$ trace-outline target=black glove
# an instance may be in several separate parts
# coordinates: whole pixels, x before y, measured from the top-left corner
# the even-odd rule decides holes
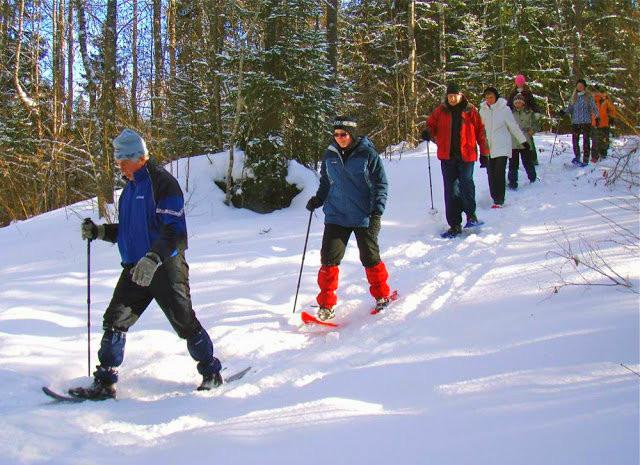
[[[321,199],[316,196],[312,196],[307,203],[306,208],[308,210],[311,212],[323,205],[323,201]]]
[[[81,225],[81,235],[83,240],[88,240],[103,239],[105,234],[105,225],[97,225],[89,218],[85,218]]]
[[[486,168],[488,164],[488,156],[485,156],[481,155],[480,158],[480,168]]]
[[[526,141],[521,144],[524,148],[524,149],[528,151],[531,147],[529,143],[527,142],[529,141]]]
[[[559,110],[557,114],[561,117],[562,117],[566,115],[566,111],[564,109],[560,109],[562,110]]]
[[[421,137],[423,141],[429,142],[431,139],[431,135],[428,129],[426,127],[421,133]]]

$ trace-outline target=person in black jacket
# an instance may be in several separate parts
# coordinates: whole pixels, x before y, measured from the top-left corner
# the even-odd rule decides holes
[[[88,218],[81,227],[82,238],[89,240],[99,239],[118,244],[123,268],[112,297],[103,317],[103,334],[98,355],[100,363],[94,373],[93,383],[89,388],[79,387],[68,391],[73,396],[92,399],[115,398],[118,375],[116,368],[122,364],[127,331],[139,318],[154,298],[178,335],[187,341],[188,352],[197,363],[197,370],[204,378],[197,390],[205,390],[222,385],[221,363],[213,354],[213,344],[207,332],[199,322],[192,307],[185,251],[187,247],[187,233],[182,190],[177,181],[169,172],[149,161],[146,145],[141,136],[132,130],[126,129],[113,142],[115,159],[120,170],[128,181],[119,199],[118,224],[96,224]]]
[[[380,256],[378,238],[381,226],[381,217],[384,212],[387,196],[387,180],[381,159],[375,148],[366,136],[358,137],[355,132],[357,128],[357,122],[352,117],[338,116],[333,123],[334,139],[325,152],[321,167],[321,180],[317,193],[308,201],[306,209],[312,211],[324,204],[325,224],[321,253],[321,267],[318,274],[319,293],[316,300],[319,305],[318,318],[323,321],[335,317],[333,308],[337,301],[339,265],[345,253],[347,243],[352,233],[354,233],[370,287],[370,292],[376,301],[376,309],[381,311],[390,301],[390,288],[387,282],[389,276],[385,265]]]

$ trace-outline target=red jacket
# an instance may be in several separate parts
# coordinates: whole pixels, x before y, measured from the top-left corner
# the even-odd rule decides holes
[[[464,96],[460,104],[465,106],[462,112],[462,118],[460,140],[460,146],[463,162],[473,162],[477,161],[477,151],[476,146],[479,145],[481,155],[489,155],[489,150],[486,138],[485,129],[477,110],[473,105],[469,104]],[[449,156],[451,140],[451,114],[446,102],[437,107],[427,119],[426,124],[432,139],[437,143],[437,157],[441,160],[449,160]]]

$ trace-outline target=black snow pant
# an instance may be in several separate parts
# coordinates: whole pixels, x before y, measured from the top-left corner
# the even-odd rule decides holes
[[[452,227],[461,226],[462,220],[462,212],[464,211],[468,220],[476,217],[475,186],[473,178],[474,166],[474,162],[466,162],[459,160],[441,160],[446,216],[448,224]]]
[[[591,154],[594,159],[606,158],[608,151],[610,143],[610,131],[609,127],[599,127],[597,128],[593,128],[593,134],[592,149]]]
[[[380,230],[380,217],[373,216],[369,227],[346,227],[335,224],[325,224],[321,252],[321,264],[324,266],[338,266],[345,255],[347,243],[353,231],[355,235],[362,265],[366,268],[372,267],[376,265],[381,261],[378,241],[378,237]]]
[[[584,136],[583,137],[583,163],[589,163],[591,128],[591,124],[572,124],[572,139],[574,155],[576,160],[580,162],[580,148],[579,143],[580,135]]]
[[[518,188],[518,174],[520,157],[522,159],[522,163],[525,169],[527,175],[530,182],[535,182],[537,176],[534,161],[531,150],[521,149],[514,149],[512,152],[512,156],[509,160],[508,167],[508,173],[509,187],[514,188]]]
[[[491,197],[496,205],[504,205],[506,183],[505,179],[506,171],[506,166],[508,157],[504,156],[499,157],[490,158],[487,170],[488,179]]]
[[[119,366],[124,358],[124,348],[128,329],[133,326],[147,308],[153,299],[155,299],[179,337],[187,340],[187,347],[192,358],[198,362],[198,371],[205,376],[221,370],[220,361],[213,356],[213,345],[209,336],[198,320],[192,307],[188,274],[188,265],[182,252],[172,257],[168,257],[156,271],[149,286],[142,287],[134,283],[131,278],[132,265],[125,265],[114,291],[112,299],[103,316],[103,328],[104,332],[98,356],[101,366],[110,368]],[[109,380],[114,383],[117,379]]]

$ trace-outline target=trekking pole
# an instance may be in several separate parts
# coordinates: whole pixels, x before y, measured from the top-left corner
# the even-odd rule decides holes
[[[556,144],[558,136],[559,128],[560,124],[560,120],[558,120],[558,122],[556,126],[556,128],[553,146],[552,145],[552,150],[550,159],[549,163],[551,164],[554,154]]]
[[[427,145],[428,167],[429,181],[430,191],[431,207],[430,214],[434,215],[437,214],[437,210],[434,207],[433,199],[432,178],[431,169],[430,158],[429,141],[427,141]]]
[[[90,334],[91,325],[90,314],[90,307],[91,303],[90,292],[90,274],[91,264],[90,259],[91,255],[90,251],[91,247],[91,239],[87,239],[87,350],[88,376],[91,377],[91,367]],[[85,218],[84,223],[87,224],[93,221],[89,218]]]
[[[302,273],[305,259],[310,229],[313,214],[312,210],[309,215],[308,225],[307,227],[305,240],[302,258],[296,292],[294,300],[293,313],[295,313],[297,302],[298,295],[300,286]]]

